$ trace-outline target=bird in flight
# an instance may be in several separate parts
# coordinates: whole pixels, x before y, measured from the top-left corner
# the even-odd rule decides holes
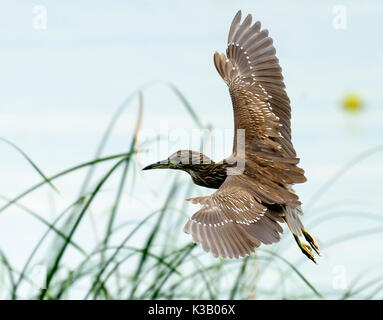
[[[292,144],[290,123],[291,113],[290,101],[286,93],[281,69],[272,40],[269,36],[268,30],[262,29],[259,21],[252,23],[252,16],[248,15],[241,23],[241,10],[234,18],[229,31],[226,54],[214,52],[214,64],[219,74],[228,85],[234,112],[234,142],[232,155],[217,164],[200,152],[185,150],[178,151],[164,160],[145,167],[143,170],[161,168],[176,169],[188,172],[196,185],[217,189],[212,195],[188,199],[193,203],[199,204],[203,207],[189,219],[184,228],[184,232],[191,235],[194,242],[200,243],[205,251],[210,252],[216,257],[235,258],[248,256],[262,244],[270,244],[278,242],[283,231],[281,224],[286,223],[302,253],[315,262],[313,250],[319,255],[318,246],[311,235],[305,230],[300,219],[302,214],[301,203],[291,186],[296,183],[302,183],[306,181],[303,170],[297,166],[299,160]],[[303,236],[309,244],[300,240]]]

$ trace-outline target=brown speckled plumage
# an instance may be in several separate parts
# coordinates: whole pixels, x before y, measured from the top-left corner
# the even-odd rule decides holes
[[[204,155],[194,151],[183,151],[186,155],[182,157],[180,152],[168,158],[173,164],[179,156],[179,165],[171,165],[170,168],[180,169],[189,173],[196,184],[218,190],[209,196],[188,199],[193,203],[201,204],[202,208],[185,224],[184,231],[192,236],[194,241],[201,244],[204,250],[212,252],[215,257],[234,258],[248,256],[262,243],[267,244],[278,242],[283,231],[280,224],[286,222],[303,253],[314,261],[310,247],[297,238],[303,235],[318,254],[317,246],[312,238],[304,229],[299,217],[302,213],[299,200],[291,186],[296,183],[306,182],[303,170],[297,166],[299,161],[291,141],[290,119],[291,115],[290,101],[286,93],[281,70],[272,39],[268,35],[268,30],[261,30],[261,22],[252,23],[252,18],[250,14],[241,22],[240,10],[233,20],[229,33],[226,54],[214,53],[214,63],[217,70],[228,86],[233,106],[235,131],[233,155],[219,164],[203,164],[203,159],[209,159]],[[242,128],[245,132],[244,150],[245,164],[243,172],[233,175],[227,175],[227,169],[236,165],[230,160],[237,155],[237,131]],[[200,159],[200,164],[196,164],[193,160]],[[185,165],[185,159],[191,161]]]

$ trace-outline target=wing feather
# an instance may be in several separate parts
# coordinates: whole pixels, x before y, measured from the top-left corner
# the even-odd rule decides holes
[[[192,202],[203,204],[203,207],[198,211],[189,219],[184,228],[184,232],[192,235],[193,240],[197,243],[201,243],[204,250],[212,252],[215,257],[232,258],[244,257],[252,253],[261,243],[270,244],[280,240],[280,234],[283,230],[279,224],[282,221],[270,211],[253,197],[247,187],[237,176],[231,176],[226,179],[224,183],[216,192],[209,196],[190,199]]]
[[[226,54],[214,53],[214,63],[220,75],[228,85],[233,104],[235,128],[233,155],[237,154],[237,129],[245,129],[245,153],[246,161],[244,175],[263,183],[258,183],[258,188],[263,188],[263,200],[270,204],[274,202],[295,207],[301,205],[296,195],[285,187],[287,185],[306,181],[303,170],[297,166],[299,161],[291,141],[291,131],[290,124],[291,112],[290,101],[285,90],[282,72],[273,42],[267,29],[261,30],[261,24],[258,20],[252,25],[252,18],[249,14],[241,24],[241,12],[237,12],[230,29]],[[280,195],[275,195],[277,190]]]
[[[212,252],[215,257],[237,258],[249,255],[262,243],[269,244],[279,241],[283,228],[279,225],[287,219],[290,229],[298,233],[301,223],[295,212],[300,212],[300,201],[290,185],[306,181],[304,171],[297,166],[299,161],[291,141],[290,119],[291,115],[290,101],[286,93],[281,69],[272,40],[267,29],[261,30],[261,23],[258,21],[252,24],[252,16],[248,15],[241,24],[241,10],[234,17],[229,33],[226,54],[214,53],[214,63],[217,70],[228,86],[233,105],[235,129],[235,136],[232,156],[236,155],[236,134],[238,129],[245,129],[245,169],[241,174],[228,176],[219,189],[210,196],[187,199],[194,203],[202,204],[202,208],[193,215],[185,225],[184,232],[192,235],[193,241],[201,243],[204,250]]]

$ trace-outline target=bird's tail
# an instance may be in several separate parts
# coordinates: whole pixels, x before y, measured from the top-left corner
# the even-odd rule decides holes
[[[303,214],[302,210],[300,206],[293,208],[286,206],[285,209],[285,219],[288,226],[291,232],[295,235],[299,237],[303,235],[302,230],[304,227],[299,217],[303,215]]]
[[[285,220],[290,230],[293,234],[295,240],[304,255],[305,255],[311,260],[316,263],[314,256],[312,252],[312,248],[320,256],[318,245],[310,234],[305,230],[300,218],[303,214],[301,206],[294,208],[289,207],[285,207]],[[302,243],[299,238],[299,237],[303,236],[309,244]]]

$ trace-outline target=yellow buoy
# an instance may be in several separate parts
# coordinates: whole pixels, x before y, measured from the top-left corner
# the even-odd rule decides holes
[[[344,98],[342,102],[342,106],[345,111],[354,113],[359,112],[363,110],[363,102],[360,96],[355,93],[348,93]]]

